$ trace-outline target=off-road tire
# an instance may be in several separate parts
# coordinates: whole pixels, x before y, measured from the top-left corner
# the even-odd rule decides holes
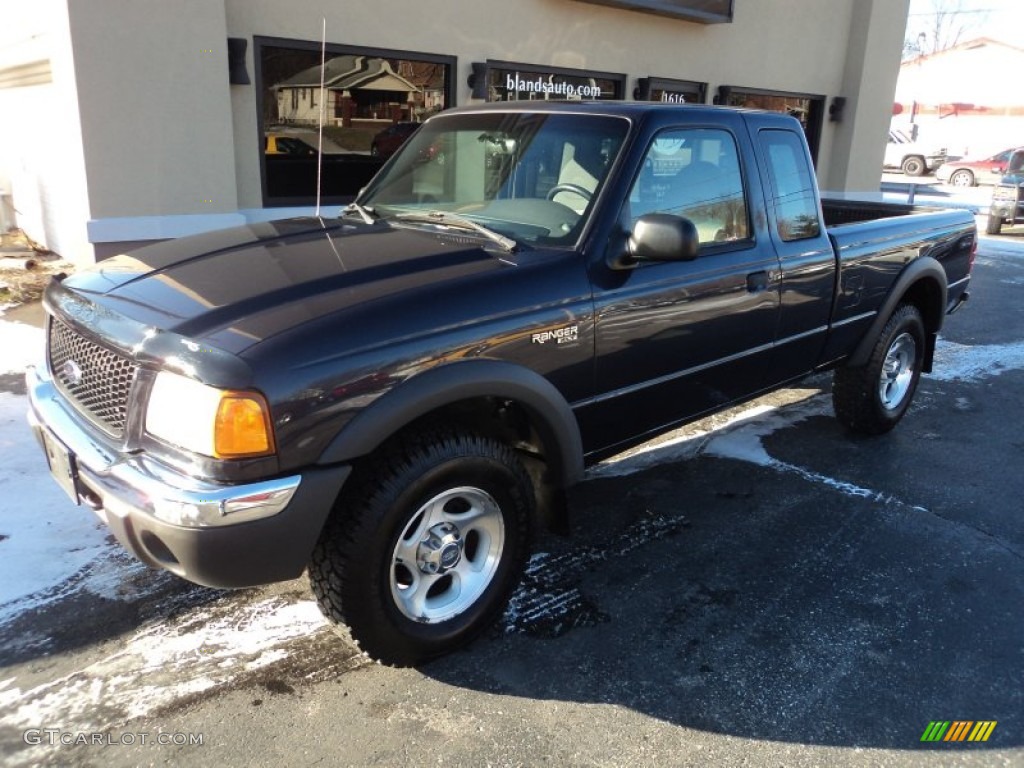
[[[508,445],[487,437],[442,427],[407,436],[357,468],[325,527],[310,559],[309,574],[312,589],[322,613],[372,658],[388,665],[405,666],[423,662],[464,646],[497,618],[519,580],[527,555],[535,501],[532,483],[517,453]],[[403,567],[395,555],[429,501],[465,490],[492,501],[490,518],[500,511],[503,544],[479,596],[455,616],[437,620],[412,620],[395,591],[396,572]]]
[[[832,394],[834,411],[838,420],[851,431],[866,435],[879,435],[888,432],[902,419],[912,400],[920,378],[926,341],[924,325],[919,311],[914,305],[900,304],[882,330],[865,365],[854,367],[841,367],[835,370]],[[890,378],[898,371],[905,378]]]
[[[989,215],[987,218],[985,230],[988,235],[997,235],[1001,233],[1003,222],[1002,216]]]

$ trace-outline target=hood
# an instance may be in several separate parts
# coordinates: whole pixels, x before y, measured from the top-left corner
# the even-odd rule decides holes
[[[228,351],[238,353],[259,341],[336,311],[440,283],[449,283],[511,266],[505,253],[500,260],[483,248],[479,237],[424,228],[309,218],[264,223],[168,241],[109,259],[66,279],[63,286],[85,294],[97,304],[148,326],[193,338],[205,338]]]

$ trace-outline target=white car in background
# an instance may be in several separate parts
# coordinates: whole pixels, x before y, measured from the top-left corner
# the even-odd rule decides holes
[[[907,176],[920,176],[938,169],[948,158],[946,148],[935,148],[914,140],[902,131],[890,129],[884,157],[884,167],[889,169],[898,168]]]

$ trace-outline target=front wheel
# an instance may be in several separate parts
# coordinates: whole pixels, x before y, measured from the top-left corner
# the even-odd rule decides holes
[[[919,310],[910,304],[903,304],[898,307],[881,332],[866,364],[862,366],[838,368],[835,372],[833,386],[833,405],[838,420],[852,431],[869,435],[879,435],[889,431],[900,421],[910,404],[917,387],[923,363],[925,346],[925,329]]]
[[[465,645],[498,616],[518,580],[525,561],[534,502],[533,486],[515,450],[496,440],[466,433],[446,430],[418,434],[380,457],[343,497],[314,550],[309,569],[312,590],[323,613],[334,622],[345,625],[351,637],[370,657],[388,664],[412,666]]]
[[[1001,216],[990,214],[987,219],[985,228],[986,234],[993,235],[997,235],[1001,233],[1003,221]]]
[[[949,179],[949,183],[954,186],[961,187],[972,187],[975,185],[975,181],[973,173],[970,170],[962,169],[954,172]]]

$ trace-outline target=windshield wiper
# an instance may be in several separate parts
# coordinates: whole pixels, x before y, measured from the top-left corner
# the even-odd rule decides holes
[[[420,222],[473,230],[487,238],[498,245],[507,252],[514,252],[518,245],[516,241],[482,225],[471,219],[456,213],[441,211],[430,211],[428,212],[405,212],[397,214],[394,218],[404,221]]]
[[[373,225],[379,216],[372,207],[365,207],[355,202],[351,202],[347,207],[343,209],[343,214],[357,213],[367,225]]]

